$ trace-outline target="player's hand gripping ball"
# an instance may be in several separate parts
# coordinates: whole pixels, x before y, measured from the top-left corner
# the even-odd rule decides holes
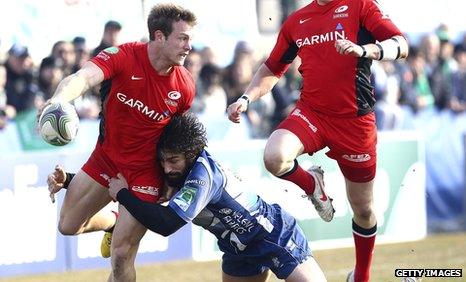
[[[45,107],[39,119],[39,126],[40,134],[45,141],[51,145],[60,146],[66,145],[76,137],[79,125],[79,119],[75,109],[70,103],[53,103]]]

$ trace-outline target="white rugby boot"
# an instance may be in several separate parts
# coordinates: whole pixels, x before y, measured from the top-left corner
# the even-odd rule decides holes
[[[311,201],[319,215],[324,221],[329,222],[332,220],[335,212],[335,210],[332,204],[333,199],[329,197],[325,194],[324,187],[324,183],[323,176],[324,172],[320,166],[311,166],[307,171],[314,177],[315,181],[315,188],[313,194],[307,195],[308,199]]]

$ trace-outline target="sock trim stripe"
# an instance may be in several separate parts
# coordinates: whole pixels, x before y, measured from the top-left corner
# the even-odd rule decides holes
[[[368,238],[373,237],[377,235],[377,232],[374,233],[369,235],[362,234],[353,230],[353,234],[355,234],[361,237]]]
[[[365,237],[369,237],[377,233],[377,224],[370,228],[364,228],[355,223],[354,219],[352,222],[352,229],[355,233]]]
[[[294,160],[294,164],[290,171],[287,172],[277,177],[282,178],[283,178],[293,173],[297,170],[298,166],[298,163],[296,159]]]

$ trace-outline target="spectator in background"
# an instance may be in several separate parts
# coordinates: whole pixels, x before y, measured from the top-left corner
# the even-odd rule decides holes
[[[212,48],[206,46],[202,48],[200,52],[201,55],[202,65],[210,64],[217,65],[217,60],[216,55],[212,49]]]
[[[201,101],[202,106],[201,113],[210,117],[222,117],[224,116],[227,103],[226,93],[221,84],[222,70],[217,66],[211,63],[207,63],[207,64],[203,66],[200,72],[199,76],[201,84],[201,89],[199,95],[195,96]]]
[[[201,96],[200,89],[203,89],[202,84],[199,78],[200,71],[202,67],[202,61],[201,54],[196,49],[192,49],[186,58],[184,63],[184,67],[191,73],[196,84],[196,94],[190,110],[194,113],[200,113],[204,111],[204,106],[200,96]]]
[[[434,103],[434,97],[431,90],[428,78],[426,67],[426,62],[424,54],[416,48],[410,48],[410,55],[407,60],[411,70],[412,74],[412,85],[414,93],[415,98],[413,106],[413,109],[415,113],[422,110],[433,107]]]
[[[16,109],[12,106],[7,104],[7,97],[5,89],[5,86],[7,78],[7,74],[5,66],[0,64],[0,130],[4,128],[6,126],[7,120],[12,119],[14,118],[16,114]]]
[[[435,33],[429,33],[422,38],[419,48],[420,52],[424,58],[424,67],[427,77],[430,77],[438,63],[440,52],[440,41],[438,37]]]
[[[399,104],[400,94],[400,84],[399,77],[394,64],[390,61],[373,63],[373,73],[375,73],[374,77],[376,82],[375,86],[377,101],[375,107],[377,130],[392,130],[401,128],[404,116],[404,112]],[[376,67],[380,70],[375,71]]]
[[[445,25],[441,25],[436,33],[440,41],[440,47],[438,64],[435,67],[429,79],[436,107],[440,110],[447,108],[449,108],[450,104],[452,88],[452,74],[457,70],[458,66],[453,56],[454,50],[454,46],[450,39],[449,34]]]
[[[455,52],[455,56],[458,63],[458,68],[452,75],[452,96],[450,102],[450,107],[454,113],[462,113],[466,111],[466,45],[463,47],[459,44]]]
[[[91,56],[93,57],[97,56],[100,52],[101,51],[109,47],[116,46],[118,45],[119,41],[119,37],[122,27],[120,23],[116,21],[110,20],[105,24],[104,29],[104,30],[100,44],[91,52]]]
[[[73,44],[69,42],[61,40],[54,43],[51,53],[50,57],[56,59],[56,64],[61,68],[65,76],[72,74],[75,70],[76,56]]]
[[[28,48],[19,44],[14,44],[8,52],[5,64],[7,78],[5,87],[7,98],[7,104],[13,106],[18,113],[36,108],[36,90],[33,83],[33,78],[32,61],[29,55]]]
[[[238,99],[242,95],[246,88],[249,82],[252,78],[255,63],[253,59],[253,51],[251,47],[244,41],[239,41],[236,45],[234,51],[233,59],[231,63],[225,68],[223,81],[223,85],[226,91],[227,95],[227,103],[230,104]]]
[[[81,68],[84,64],[84,63],[88,61],[90,57],[90,53],[88,48],[87,47],[86,43],[86,39],[83,37],[78,36],[73,39],[72,43],[74,47],[75,55],[75,64],[72,71],[74,73]]]
[[[60,81],[63,79],[64,75],[63,70],[62,70],[54,57],[47,57],[42,60],[40,65],[39,70],[37,81],[38,89],[39,90],[38,95],[42,98],[44,102],[51,98],[57,87]]]

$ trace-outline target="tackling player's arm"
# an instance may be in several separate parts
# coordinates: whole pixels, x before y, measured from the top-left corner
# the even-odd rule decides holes
[[[135,196],[131,194],[129,190],[127,189],[128,185],[121,174],[117,174],[117,178],[113,178],[109,180],[109,191],[110,195],[128,210],[134,218],[135,218],[148,229],[163,236],[169,236],[186,224],[187,222],[178,215],[173,209],[168,206],[164,206],[160,204],[148,203],[139,199]],[[60,189],[68,186],[75,174],[71,173],[66,173],[64,180],[59,181]],[[50,189],[50,182],[49,184],[49,191]]]
[[[187,223],[184,219],[183,219],[170,207],[155,203],[148,203],[143,201],[132,195],[128,189],[127,190],[128,184],[122,174],[119,173],[116,178],[109,179],[109,192],[111,197],[116,200],[128,210],[134,218],[135,218],[148,229],[163,236],[168,236],[175,232]]]
[[[128,210],[134,218],[135,218],[148,229],[163,236],[169,236],[175,232],[187,223],[170,207],[155,203],[151,203],[145,202],[132,195],[128,189],[122,188],[116,195],[116,200]]]

